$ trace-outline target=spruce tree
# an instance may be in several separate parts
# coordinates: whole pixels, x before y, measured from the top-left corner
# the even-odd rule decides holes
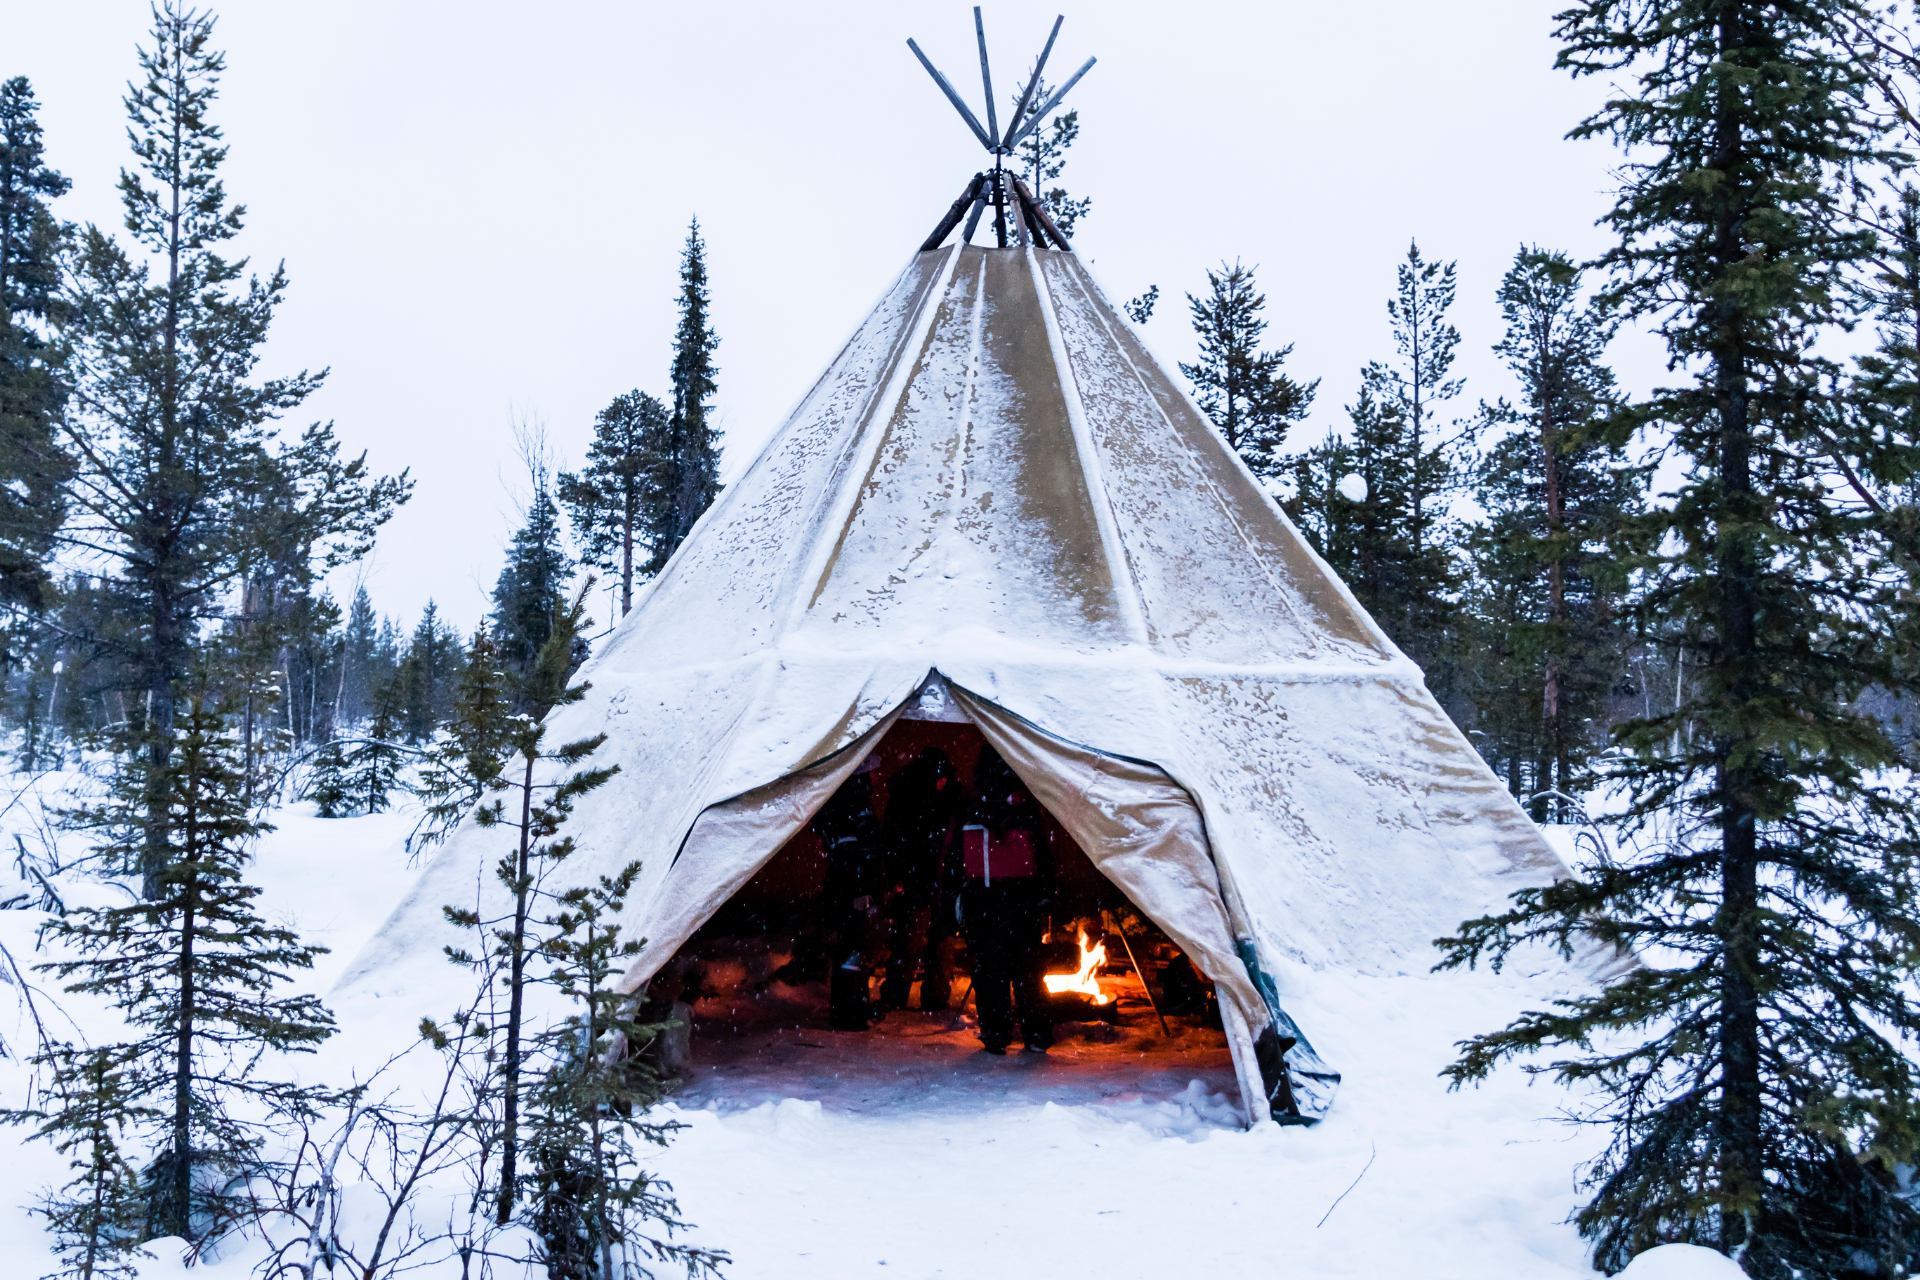
[[[671,1089],[639,1052],[666,1027],[636,1021],[636,999],[615,989],[615,981],[641,949],[641,941],[624,937],[618,921],[641,867],[633,861],[616,876],[554,896],[551,911],[540,920],[541,953],[550,966],[546,978],[571,1005],[573,1012],[537,1037],[535,1052],[548,1068],[529,1094],[527,1140],[532,1170],[525,1178],[526,1220],[541,1239],[548,1275],[566,1280],[615,1280],[623,1276],[651,1276],[645,1262],[664,1261],[679,1264],[690,1275],[716,1275],[727,1255],[672,1242],[672,1232],[685,1228],[668,1184],[648,1176],[638,1165],[640,1142],[664,1146],[681,1123],[647,1120],[650,1111]],[[661,1223],[663,1235],[647,1230],[648,1221]]]
[[[148,796],[157,790],[167,808],[167,851],[147,899],[130,905],[76,908],[48,923],[48,932],[69,954],[42,967],[69,981],[66,990],[101,997],[123,1016],[132,1038],[120,1045],[127,1104],[150,1111],[156,1155],[149,1174],[151,1216],[145,1235],[192,1236],[196,1220],[215,1206],[226,1178],[257,1166],[262,1113],[300,1114],[315,1101],[311,1090],[264,1074],[265,1054],[310,1050],[333,1033],[332,1017],[315,996],[275,994],[295,970],[308,969],[325,948],[303,944],[292,930],[267,924],[254,905],[260,890],[243,882],[252,842],[271,828],[250,817],[238,749],[221,717],[197,694],[189,700],[157,788],[130,762],[113,801],[88,815],[90,825],[107,837],[101,851],[111,865],[128,868],[148,858]]]
[[[494,588],[491,624],[498,647],[511,670],[524,675],[532,669],[549,636],[556,611],[563,608],[572,565],[564,545],[559,508],[544,470],[535,470],[533,494],[523,524],[509,544],[506,561]]]
[[[56,1236],[55,1252],[63,1267],[49,1278],[131,1277],[137,1274],[137,1258],[148,1256],[138,1247],[147,1218],[147,1195],[138,1172],[124,1148],[128,1128],[150,1126],[162,1113],[140,1102],[133,1087],[131,1052],[127,1046],[83,1048],[52,1043],[32,1059],[32,1065],[50,1074],[35,1106],[0,1113],[0,1122],[34,1125],[33,1137],[43,1139],[68,1158],[73,1178],[38,1206]]]
[[[372,710],[363,735],[346,750],[344,760],[345,786],[354,804],[369,814],[385,811],[388,805],[390,793],[399,787],[406,756],[399,744],[403,733],[403,689],[398,675],[385,681],[375,692]]]
[[[647,538],[665,522],[661,508],[668,491],[663,481],[671,415],[664,404],[645,392],[635,390],[617,397],[598,414],[585,468],[577,474],[560,473],[557,494],[568,511],[586,563],[620,575],[622,617],[631,609],[636,547],[640,550],[642,568],[652,559]]]
[[[668,428],[666,457],[660,473],[664,496],[648,540],[653,552],[645,570],[650,576],[659,572],[719,492],[719,432],[710,424],[711,401],[717,389],[717,369],[711,360],[719,341],[712,329],[708,313],[710,302],[705,244],[693,219],[681,256],[679,310],[671,372],[673,403]]]
[[[1330,433],[1321,444],[1289,460],[1294,492],[1284,506],[1311,542],[1393,640],[1427,671],[1430,683],[1439,684],[1462,577],[1447,540],[1438,535],[1443,510],[1431,502],[1420,506],[1421,462],[1433,463],[1434,457],[1416,458],[1411,430],[1399,407],[1376,398],[1375,388],[1364,382],[1355,403],[1347,408],[1350,426],[1346,438]]]
[[[499,778],[511,746],[514,723],[514,683],[488,627],[484,623],[476,631],[467,654],[455,700],[454,714],[423,758],[417,792],[424,810],[421,822],[409,838],[409,847],[439,842],[479,805]]]
[[[139,614],[120,655],[135,682],[129,728],[155,782],[168,776],[176,692],[189,677],[200,624],[225,610],[230,590],[261,554],[258,495],[269,489],[289,495],[299,543],[326,565],[358,556],[411,487],[407,478],[373,478],[362,459],[342,459],[330,425],[309,426],[296,441],[279,441],[278,420],[319,388],[320,376],[306,373],[262,380],[254,376],[271,320],[288,284],[282,269],[261,280],[219,250],[241,230],[244,210],[229,202],[219,174],[228,152],[210,116],[225,58],[211,47],[213,18],[160,0],[149,45],[139,52],[141,75],[125,100],[135,161],[119,184],[132,251],[93,225],[80,234],[70,286],[73,402],[62,423],[77,472],[65,491],[72,515],[61,541],[108,567]],[[147,890],[154,891],[168,841],[166,800],[157,789],[149,800]]]
[[[1567,256],[1535,249],[1521,249],[1498,290],[1507,332],[1496,348],[1521,385],[1518,405],[1500,404],[1489,411],[1490,424],[1502,433],[1478,464],[1477,498],[1488,518],[1469,540],[1475,566],[1468,610],[1486,646],[1472,664],[1480,750],[1499,771],[1503,763],[1516,795],[1538,794],[1533,816],[1570,818],[1566,802],[1540,793],[1580,791],[1577,779],[1603,739],[1592,729],[1624,668],[1631,635],[1621,615],[1627,518],[1640,508],[1641,473],[1600,432],[1618,399],[1611,372],[1601,361],[1615,327],[1596,301],[1581,298],[1581,273]]]
[[[1917,1151],[1912,960],[1920,943],[1911,866],[1920,846],[1894,742],[1857,700],[1872,687],[1912,692],[1898,655],[1915,619],[1911,576],[1891,567],[1899,522],[1861,499],[1846,475],[1910,484],[1913,440],[1863,427],[1864,416],[1834,411],[1838,372],[1819,345],[1841,319],[1839,276],[1867,252],[1867,236],[1838,216],[1857,166],[1879,159],[1862,103],[1864,69],[1834,52],[1853,8],[1837,2],[1592,0],[1560,16],[1560,67],[1613,78],[1608,104],[1574,130],[1623,147],[1607,298],[1663,336],[1676,382],[1631,406],[1618,420],[1680,461],[1672,501],[1645,514],[1639,619],[1684,653],[1690,680],[1680,706],[1619,727],[1620,779],[1631,795],[1630,822],[1651,834],[1637,854],[1553,887],[1518,893],[1509,911],[1466,923],[1444,946],[1449,966],[1502,958],[1528,939],[1574,947],[1588,936],[1640,948],[1646,963],[1591,995],[1568,998],[1466,1043],[1452,1079],[1473,1081],[1510,1056],[1549,1049],[1555,1075],[1591,1085],[1612,1142],[1590,1172],[1593,1197],[1576,1219],[1609,1272],[1649,1245],[1681,1239],[1725,1251],[1754,1276],[1893,1272],[1912,1263],[1917,1218],[1895,1178]]]
[[[387,674],[380,669],[380,621],[365,585],[356,587],[349,609],[344,630],[333,723],[337,726],[357,724],[370,714],[374,689]]]
[[[429,738],[437,726],[451,714],[455,687],[459,679],[461,647],[457,633],[441,620],[435,603],[429,600],[398,665],[395,679],[402,730],[407,741],[417,743]]]
[[[521,685],[524,712],[504,726],[501,769],[483,785],[491,798],[473,811],[478,827],[511,832],[512,844],[496,866],[496,876],[512,906],[505,916],[484,919],[471,909],[446,907],[448,919],[484,935],[494,967],[467,951],[449,950],[454,962],[499,973],[507,1004],[498,1032],[503,1038],[499,1074],[501,1160],[496,1221],[508,1224],[521,1188],[522,1101],[526,1085],[525,999],[539,954],[532,913],[541,881],[552,866],[572,854],[573,838],[559,834],[578,798],[608,781],[619,766],[577,769],[606,739],[605,733],[555,746],[545,743],[547,714],[584,697],[589,685],[568,685],[575,662],[575,643],[585,623],[585,599],[591,579],[572,602],[559,609],[535,667]]]
[[[536,1051],[550,1066],[528,1097],[528,1149],[533,1172],[526,1176],[526,1221],[540,1237],[547,1274],[580,1280],[615,1280],[620,1276],[652,1276],[644,1263],[677,1263],[690,1275],[717,1274],[727,1255],[672,1242],[674,1232],[685,1229],[669,1185],[639,1170],[639,1143],[663,1146],[682,1125],[676,1121],[648,1121],[647,1114],[673,1090],[642,1052],[667,1026],[636,1022],[637,1001],[613,985],[641,949],[639,939],[622,937],[618,920],[640,871],[633,861],[617,874],[555,896],[552,911],[540,919],[541,955],[549,964],[546,977],[575,1010],[539,1036]],[[665,1236],[649,1231],[648,1221],[659,1222]]]
[[[362,807],[357,789],[353,783],[346,745],[338,738],[331,738],[316,749],[311,761],[311,775],[306,791],[306,797],[315,804],[317,816],[329,819],[349,816],[357,810],[372,811]]]
[[[1452,479],[1445,448],[1452,442],[1440,436],[1441,425],[1433,415],[1460,394],[1464,380],[1449,377],[1460,338],[1447,316],[1456,296],[1456,263],[1428,262],[1412,241],[1406,259],[1396,268],[1396,291],[1386,306],[1399,359],[1389,362],[1369,362],[1361,376],[1384,408],[1406,424],[1411,465],[1411,518],[1408,527],[1416,557],[1425,549],[1425,540],[1438,515],[1431,510]]]
[[[37,103],[26,77],[0,82],[0,602],[44,608],[48,602],[54,536],[65,516],[61,487],[71,469],[56,437],[56,423],[67,399],[63,348],[54,334],[67,313],[61,294],[60,258],[71,232],[52,215],[51,202],[69,190],[69,181],[46,165]]]
[[[1237,263],[1208,271],[1209,294],[1204,298],[1187,295],[1200,354],[1196,363],[1179,365],[1182,373],[1193,383],[1199,406],[1257,476],[1272,477],[1281,471],[1280,451],[1290,426],[1306,417],[1318,388],[1318,380],[1302,386],[1281,368],[1294,349],[1291,344],[1274,351],[1260,351],[1260,342],[1268,323],[1261,315],[1267,301],[1257,288],[1253,269]]]

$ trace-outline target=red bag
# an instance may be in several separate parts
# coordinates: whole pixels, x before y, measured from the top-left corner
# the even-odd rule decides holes
[[[1038,873],[1034,833],[1029,829],[1015,828],[996,834],[979,825],[966,825],[961,830],[963,861],[966,876],[991,884],[995,877],[1008,878],[1030,877]]]

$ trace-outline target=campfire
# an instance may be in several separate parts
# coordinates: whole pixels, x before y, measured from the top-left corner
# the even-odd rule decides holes
[[[1089,948],[1087,934],[1083,928],[1078,935],[1079,962],[1077,970],[1072,973],[1051,973],[1044,975],[1044,983],[1049,995],[1058,1001],[1064,996],[1070,1001],[1077,996],[1083,998],[1085,1003],[1100,1006],[1110,1004],[1114,998],[1102,991],[1097,978],[1097,970],[1108,960],[1104,941]]]

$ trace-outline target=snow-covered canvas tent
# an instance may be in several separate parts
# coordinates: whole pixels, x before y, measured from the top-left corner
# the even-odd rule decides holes
[[[750,468],[728,488],[584,670],[590,696],[558,713],[549,740],[608,733],[596,760],[619,763],[620,774],[580,805],[569,882],[644,862],[627,929],[648,943],[625,983],[635,991],[804,824],[898,718],[968,719],[999,749],[1096,865],[1214,981],[1250,1120],[1265,1111],[1257,1042],[1270,1027],[1300,1039],[1287,1061],[1305,1113],[1324,1112],[1336,1078],[1284,1014],[1274,963],[1390,969],[1515,889],[1564,875],[1564,866],[1426,690],[1420,671],[1387,640],[1095,285],[1081,261],[1064,249],[951,244],[919,252]],[[498,856],[492,840],[468,826],[436,854],[415,889],[353,967],[359,983],[438,948],[442,903],[471,902],[477,871]]]

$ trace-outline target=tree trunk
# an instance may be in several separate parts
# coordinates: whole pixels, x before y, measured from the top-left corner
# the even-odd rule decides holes
[[[160,445],[152,474],[155,490],[148,518],[151,530],[145,569],[149,583],[152,634],[147,679],[150,706],[145,731],[148,736],[149,777],[147,783],[148,826],[142,891],[150,901],[158,890],[157,877],[165,865],[167,820],[163,778],[170,761],[174,708],[174,679],[181,668],[180,606],[174,595],[174,530],[180,527],[174,505],[179,446],[181,395],[179,360],[181,224],[181,193],[185,178],[180,169],[183,129],[177,101],[174,106],[169,174],[168,283],[159,405]],[[178,68],[180,48],[176,37],[172,64]]]
[[[632,592],[634,536],[635,515],[631,501],[622,528],[622,581],[621,614],[623,618],[630,612]]]
[[[1543,756],[1544,776],[1540,790],[1565,789],[1565,763],[1564,716],[1560,664],[1565,632],[1564,520],[1553,418],[1553,406],[1558,390],[1549,379],[1542,382],[1547,394],[1543,405],[1540,436],[1543,458],[1548,540],[1549,602],[1548,637],[1543,690],[1543,718],[1547,741]]]
[[[522,788],[522,808],[516,864],[516,896],[513,926],[509,943],[509,1009],[503,1069],[503,1102],[501,1186],[495,1221],[503,1227],[509,1222],[515,1198],[514,1187],[517,1171],[518,1080],[521,1062],[520,1046],[525,974],[525,933],[528,910],[532,780],[536,755],[526,754]]]
[[[168,1228],[182,1237],[189,1236],[191,1228],[191,1143],[192,1051],[195,1032],[197,992],[194,967],[194,945],[199,882],[187,886],[181,927],[180,966],[180,1014],[174,1068],[174,1102],[172,1129],[174,1164],[169,1192]]]
[[[1758,978],[1758,851],[1749,732],[1738,736],[1715,735],[1716,774],[1722,845],[1722,897],[1717,930],[1723,942],[1719,1028],[1721,1043],[1720,1189],[1724,1204],[1743,1207],[1724,1215],[1723,1241],[1738,1256],[1751,1241],[1752,1211],[1763,1191],[1762,1096]],[[1719,681],[1723,708],[1739,709],[1757,693],[1756,577],[1750,525],[1757,516],[1753,494],[1747,368],[1742,345],[1744,324],[1736,303],[1726,302],[1708,313],[1723,335],[1715,364],[1721,445],[1721,497],[1716,529],[1722,596],[1718,662],[1732,678]],[[1742,103],[1737,89],[1722,87],[1717,125],[1720,172],[1737,175],[1743,166]],[[1745,195],[1734,185],[1716,227],[1716,264],[1722,277],[1747,257],[1743,231]],[[1719,25],[1721,53],[1731,66],[1747,41],[1741,13],[1723,15]]]

